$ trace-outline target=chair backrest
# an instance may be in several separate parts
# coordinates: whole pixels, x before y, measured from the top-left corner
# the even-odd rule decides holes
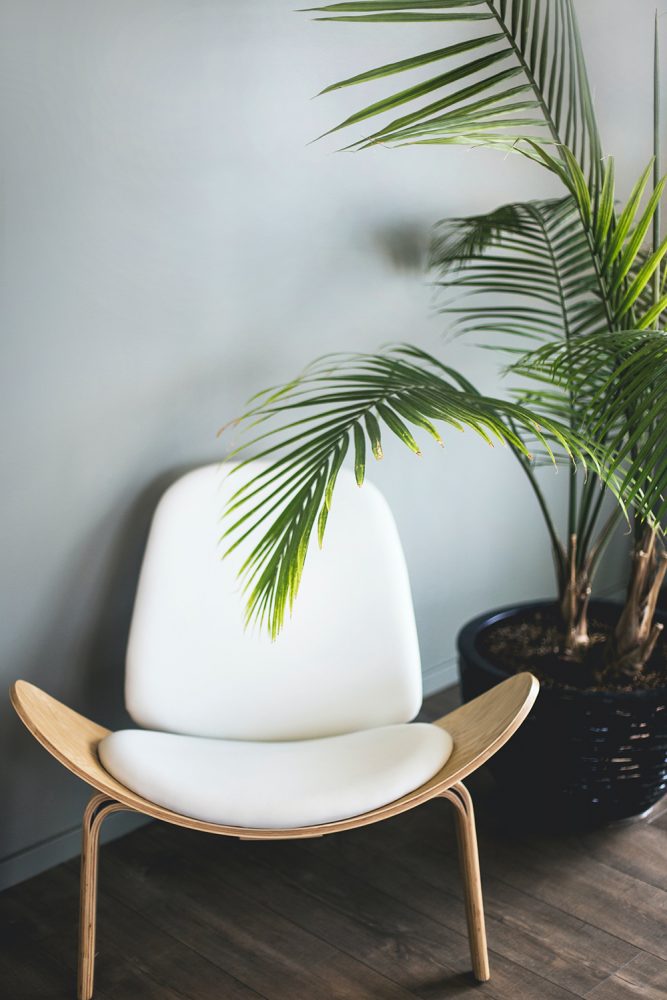
[[[408,575],[395,523],[383,495],[369,483],[359,490],[352,475],[343,469],[339,475],[322,551],[313,544],[307,558],[301,589],[291,617],[275,643],[255,627],[244,630],[244,601],[237,575],[242,555],[223,558],[221,515],[227,500],[247,476],[260,471],[257,462],[229,477],[221,465],[204,466],[178,480],[164,493],[154,515],[138,587],[127,654],[126,705],[135,722],[143,727],[201,736],[266,740],[300,739],[337,734],[409,720],[418,712],[422,698],[420,660]]]

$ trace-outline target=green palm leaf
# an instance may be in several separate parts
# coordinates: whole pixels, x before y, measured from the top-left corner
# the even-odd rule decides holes
[[[433,20],[488,21],[492,29],[467,40],[371,69],[327,87],[325,92],[411,72],[425,66],[441,64],[443,71],[360,109],[331,131],[356,125],[401,107],[407,110],[352,145],[355,149],[377,144],[425,143],[487,145],[519,150],[556,173],[575,200],[588,249],[589,265],[595,269],[598,296],[605,309],[607,329],[633,329],[658,324],[666,302],[642,302],[642,294],[651,282],[654,290],[662,287],[660,264],[666,247],[659,249],[654,260],[638,263],[649,228],[656,225],[664,182],[657,183],[643,211],[639,208],[652,168],[651,163],[639,180],[618,220],[614,210],[614,163],[604,163],[572,0],[477,0],[466,2],[429,3],[425,0],[378,2],[349,2],[310,8],[328,20]],[[452,60],[470,53],[475,57],[449,68]],[[419,104],[421,98],[432,95],[438,99]]]
[[[580,338],[574,345],[548,344],[522,358],[514,368],[521,373],[574,394],[584,401],[581,435],[604,451],[606,472],[612,477],[627,503],[631,503],[641,518],[660,524],[667,515],[667,437],[664,430],[667,419],[667,331],[639,329],[598,332]]]
[[[481,336],[483,345],[511,353],[524,353],[532,342],[536,346],[546,342],[567,343],[587,330],[606,327],[604,311],[597,295],[597,275],[573,197],[563,199],[507,205],[487,215],[443,221],[437,226],[430,259],[446,302],[440,309],[450,320],[453,333]],[[580,422],[576,401],[551,388],[526,390],[520,397],[539,413],[570,421],[574,427]]]
[[[377,459],[382,456],[381,434],[392,433],[412,452],[421,454],[412,430],[422,429],[441,442],[435,421],[460,430],[470,428],[490,444],[500,440],[528,459],[528,450],[520,431],[535,438],[548,455],[556,448],[595,467],[598,458],[567,427],[552,419],[541,419],[519,403],[481,396],[463,376],[415,347],[403,347],[378,355],[344,355],[321,359],[296,380],[258,396],[239,420],[252,432],[243,445],[228,457],[242,460],[231,471],[236,475],[253,459],[264,458],[266,468],[238,487],[226,512],[228,553],[245,543],[251,546],[241,569],[247,601],[247,620],[265,624],[275,638],[295,599],[314,527],[322,545],[338,473],[351,444],[357,483],[364,482],[369,451]]]
[[[658,322],[667,302],[660,302],[662,283],[660,267],[667,250],[667,239],[647,253],[645,244],[650,231],[656,232],[666,180],[659,177],[644,208],[641,207],[651,173],[656,171],[653,159],[637,181],[625,206],[617,218],[614,209],[614,165],[611,159],[607,162],[601,187],[589,186],[574,155],[565,147],[561,148],[562,159],[558,160],[532,140],[528,140],[532,155],[560,178],[573,197],[597,279],[597,293],[605,309],[608,330],[644,328]],[[641,304],[646,307],[646,297],[651,297],[651,311],[641,315]]]
[[[616,212],[614,160],[603,160],[572,0],[374,0],[313,7],[322,20],[399,23],[433,22],[439,32],[460,21],[473,36],[361,72],[327,88],[324,93],[422,71],[428,74],[359,109],[330,131],[363,125],[373,129],[351,146],[462,143],[516,149],[555,173],[567,192],[563,199],[507,206],[486,215],[441,224],[434,245],[433,261],[454,333],[482,334],[488,345],[523,355],[514,369],[528,381],[511,402],[481,396],[462,375],[413,347],[378,355],[350,355],[321,360],[293,382],[258,395],[240,421],[255,434],[235,454],[243,459],[233,472],[245,468],[248,454],[266,459],[264,468],[236,491],[227,514],[229,551],[247,543],[250,548],[242,566],[249,621],[264,622],[275,637],[296,596],[313,531],[322,545],[339,471],[349,454],[360,486],[370,457],[382,458],[383,436],[394,435],[411,451],[420,455],[417,429],[442,442],[437,423],[478,432],[487,442],[504,441],[521,461],[543,512],[554,552],[562,591],[574,564],[588,578],[614,523],[615,512],[587,556],[603,497],[598,478],[646,518],[667,514],[667,447],[664,440],[667,358],[664,335],[646,331],[661,320],[667,306],[667,274],[661,269],[667,245],[657,238],[664,186],[653,163],[639,178],[624,208]],[[577,550],[562,545],[534,476],[530,451],[541,461],[581,459],[593,470],[577,495],[577,474],[569,476],[568,538],[578,538]],[[652,228],[653,247],[645,246]]]
[[[323,20],[353,22],[456,22],[480,24],[481,33],[471,39],[370,69],[327,87],[323,93],[413,71],[439,62],[443,71],[360,109],[330,131],[346,128],[392,111],[399,106],[410,106],[410,112],[392,120],[353,144],[353,149],[380,143],[467,143],[520,148],[527,135],[538,142],[570,147],[592,182],[601,171],[601,149],[572,0],[453,0],[441,3],[404,0],[397,2],[347,2],[311,8]],[[475,48],[480,53],[473,59],[450,70],[449,61]],[[421,98],[433,93],[438,99],[415,107]],[[506,63],[508,67],[497,73],[493,65]]]

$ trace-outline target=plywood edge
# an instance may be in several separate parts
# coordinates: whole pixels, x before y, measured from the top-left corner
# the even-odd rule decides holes
[[[537,696],[539,684],[531,674],[521,674],[507,680],[478,698],[443,717],[433,724],[445,729],[452,735],[454,746],[452,754],[442,769],[428,781],[399,799],[363,814],[343,820],[315,826],[283,829],[243,828],[213,824],[175,813],[143,798],[118,782],[102,766],[97,753],[98,743],[111,732],[74,711],[30,683],[20,680],[13,685],[10,696],[13,706],[31,734],[63,765],[94,788],[123,804],[129,809],[172,824],[217,834],[257,840],[292,839],[315,837],[368,825],[399,814],[438,796],[482,765],[508,740],[524,720]]]

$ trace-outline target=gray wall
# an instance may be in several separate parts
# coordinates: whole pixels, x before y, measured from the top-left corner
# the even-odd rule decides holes
[[[0,0],[2,255],[2,622],[0,659],[3,687],[24,676],[110,727],[122,723],[123,650],[138,565],[150,511],[163,485],[183,467],[220,457],[224,446],[214,435],[254,390],[294,373],[320,352],[408,339],[436,350],[444,322],[431,314],[431,296],[418,269],[419,249],[433,220],[553,190],[544,174],[516,158],[457,149],[335,154],[336,141],[307,144],[360,100],[354,91],[312,102],[309,97],[334,79],[410,51],[402,31],[314,25],[281,0]],[[443,454],[434,446],[421,461],[393,449],[374,475],[395,508],[411,568],[427,684],[432,688],[453,678],[454,633],[464,619],[496,604],[553,592],[550,555],[533,500],[509,453],[467,436],[452,435]],[[74,833],[86,791],[28,738],[3,698],[0,706],[1,877],[9,882],[76,850]],[[578,0],[607,147],[621,156],[624,188],[649,156],[651,12],[650,0]],[[487,389],[497,387],[496,359],[459,342],[442,350]],[[601,583],[606,591],[618,585],[622,571],[613,559]],[[549,488],[561,510],[564,478],[548,473]],[[418,44],[432,48],[434,29],[415,28]]]

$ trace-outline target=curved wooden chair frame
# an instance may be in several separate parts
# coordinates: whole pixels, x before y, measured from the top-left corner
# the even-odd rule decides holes
[[[456,810],[459,851],[465,891],[466,912],[473,970],[476,979],[483,982],[490,978],[473,804],[463,781],[507,742],[526,717],[538,694],[539,684],[531,674],[523,673],[507,680],[491,690],[433,723],[447,730],[453,738],[454,750],[443,768],[427,782],[406,795],[382,807],[345,820],[307,827],[284,829],[244,828],[206,823],[168,810],[130,791],[101,766],[96,747],[111,731],[80,715],[36,687],[24,681],[16,681],[11,692],[12,704],[29,731],[56,759],[95,790],[86,809],[83,821],[78,1000],[91,1000],[93,993],[99,836],[104,819],[113,812],[127,810],[190,829],[250,840],[296,839],[321,836],[374,823],[402,813],[436,797],[448,798]]]

